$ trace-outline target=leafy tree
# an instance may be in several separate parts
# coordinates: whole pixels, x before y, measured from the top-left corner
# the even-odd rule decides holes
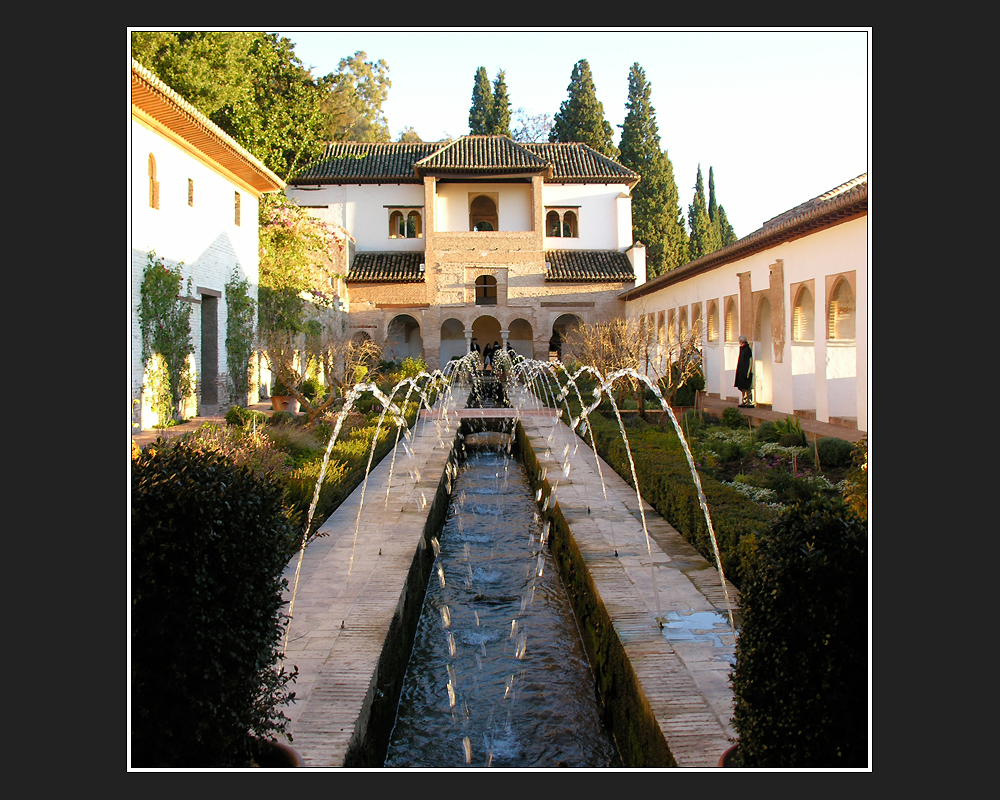
[[[492,104],[489,116],[489,134],[500,135],[510,137],[511,110],[505,78],[505,72],[500,69],[493,85],[493,91]]]
[[[490,133],[493,97],[487,72],[484,66],[480,66],[476,72],[472,98],[472,104],[469,114],[469,127],[471,135],[485,135]]]
[[[647,274],[651,279],[687,261],[687,238],[671,163],[666,153],[661,150],[655,111],[651,103],[651,88],[639,63],[634,63],[630,69],[627,114],[623,125],[620,146],[620,162],[639,173],[642,181],[632,191],[633,232],[635,239],[644,243],[647,248]]]
[[[389,142],[390,138],[389,128],[382,106],[387,99],[391,83],[388,77],[389,68],[385,60],[369,61],[365,51],[356,51],[354,55],[340,60],[337,73],[331,77],[331,85],[323,105],[324,111],[328,118],[327,136],[331,141],[342,141]]]
[[[137,60],[191,103],[280,177],[286,178],[306,161],[320,153],[325,141],[325,123],[322,102],[331,78],[314,79],[294,53],[294,44],[288,39],[261,32],[231,31],[204,32],[194,31],[132,32],[132,53]]]
[[[581,142],[608,157],[617,158],[618,151],[613,142],[613,129],[604,116],[603,104],[597,100],[596,91],[588,62],[584,58],[574,66],[568,88],[568,97],[562,104],[554,119],[554,123],[549,136],[550,142]]]
[[[524,108],[519,108],[515,113],[517,120],[517,127],[513,132],[512,138],[518,143],[530,143],[548,141],[553,124],[552,117],[548,114],[529,114]]]
[[[421,142],[423,141],[412,126],[408,126],[400,131],[398,142]]]

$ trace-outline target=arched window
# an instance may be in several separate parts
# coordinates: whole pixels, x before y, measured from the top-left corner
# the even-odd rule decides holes
[[[496,202],[490,197],[486,195],[478,195],[470,202],[470,230],[477,231],[495,231],[499,229]]]
[[[667,334],[668,344],[671,345],[676,344],[677,336],[676,322],[677,318],[675,309],[670,309],[667,314]]]
[[[794,341],[814,341],[814,303],[812,294],[807,286],[802,286],[797,293],[793,307],[792,326],[792,337]]]
[[[149,207],[155,209],[160,209],[159,194],[159,183],[157,179],[157,170],[156,161],[154,156],[151,152],[148,157],[149,196]]]
[[[738,318],[735,301],[729,300],[726,305],[725,318],[725,342],[735,342],[738,337],[738,328],[739,330]]]
[[[558,237],[575,238],[579,236],[577,212],[571,209],[559,208],[547,209],[545,225],[545,236],[550,237]]]
[[[827,335],[829,339],[849,340],[855,338],[855,297],[848,281],[841,278],[836,284],[831,295],[828,311],[828,330]]]
[[[577,214],[573,211],[567,211],[563,218],[563,237],[578,237]]]
[[[707,325],[707,337],[709,342],[717,342],[719,338],[719,320],[718,307],[715,301],[711,301],[708,306]]]
[[[495,277],[488,275],[483,275],[476,278],[476,305],[497,305],[497,282]]]
[[[682,343],[687,341],[688,337],[688,317],[687,308],[685,307],[680,310],[679,324],[680,328],[680,340]]]
[[[395,210],[390,213],[389,224],[389,234],[390,238],[402,238],[405,234],[405,229],[402,212]]]
[[[391,209],[389,219],[389,238],[422,238],[422,220],[420,211],[415,209],[408,210]]]

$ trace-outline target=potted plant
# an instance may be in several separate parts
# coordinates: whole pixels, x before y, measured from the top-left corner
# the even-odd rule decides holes
[[[288,618],[283,612],[284,568],[299,536],[293,515],[285,505],[282,483],[262,469],[240,464],[189,437],[160,441],[134,454],[132,464],[131,746],[134,767],[227,767],[275,765],[270,755],[289,721],[280,709],[295,698],[288,688],[298,671],[283,669],[281,644]]]
[[[276,379],[274,386],[271,392],[271,397],[272,407],[274,411],[287,411],[293,413],[298,413],[300,409],[300,403],[294,396],[291,391],[281,379]]]

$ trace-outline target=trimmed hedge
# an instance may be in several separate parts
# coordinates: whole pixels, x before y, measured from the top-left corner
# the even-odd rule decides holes
[[[867,636],[867,524],[842,503],[816,497],[788,509],[748,547],[740,598],[742,620],[732,681],[734,693],[734,726],[739,736],[738,765],[750,767],[846,768],[866,766],[868,745]]]
[[[679,439],[674,432],[664,431],[638,420],[628,429],[628,438],[643,498],[711,563],[716,563],[707,526],[689,466]],[[707,501],[725,575],[739,587],[741,581],[740,539],[767,527],[775,517],[775,512],[750,500],[739,492],[704,474],[699,474]],[[599,455],[629,484],[633,486],[627,452],[616,422],[594,413],[589,419]]]

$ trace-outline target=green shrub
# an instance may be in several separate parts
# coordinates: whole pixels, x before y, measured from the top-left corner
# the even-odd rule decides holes
[[[728,405],[723,411],[721,417],[721,421],[722,425],[735,428],[747,426],[747,421],[737,408]]]
[[[237,427],[242,427],[250,425],[264,426],[267,422],[267,415],[262,412],[241,407],[242,406],[233,406],[226,412],[225,419],[227,425]]]
[[[687,460],[677,434],[646,424],[629,430],[628,437],[643,498],[711,563],[716,563],[707,526]],[[773,510],[758,504],[699,470],[719,548],[724,572],[738,586],[740,582],[739,543],[742,537],[769,525],[775,514]],[[632,485],[631,472],[624,444],[616,422],[595,413],[589,418],[598,452],[625,481]]]
[[[800,447],[806,445],[806,440],[804,434],[793,432],[782,434],[779,439],[778,444],[783,447]]]
[[[770,420],[764,420],[754,431],[754,440],[760,443],[778,443],[781,437],[777,430],[774,422]]]
[[[770,529],[743,544],[743,577],[740,600],[741,625],[732,680],[734,695],[734,723],[739,739],[738,757],[742,766],[815,768],[860,767],[867,763],[867,617],[867,526],[837,501],[817,497],[783,511]]]
[[[282,613],[283,571],[295,534],[279,481],[249,466],[237,466],[220,455],[181,441],[173,445],[156,444],[140,452],[132,462],[132,609],[131,669],[132,691],[132,764],[143,767],[224,767],[247,765],[252,738],[273,738],[289,722],[279,707],[295,698],[286,689],[296,675],[282,670],[280,646],[286,619]]]
[[[268,424],[271,426],[276,426],[293,425],[296,419],[296,415],[288,411],[276,411],[268,419]]]
[[[855,448],[850,442],[836,437],[823,437],[816,440],[816,449],[818,453],[821,467],[839,468],[851,466]]]
[[[315,377],[308,377],[302,383],[300,387],[300,391],[307,400],[312,404],[322,402],[326,395],[326,387]]]

